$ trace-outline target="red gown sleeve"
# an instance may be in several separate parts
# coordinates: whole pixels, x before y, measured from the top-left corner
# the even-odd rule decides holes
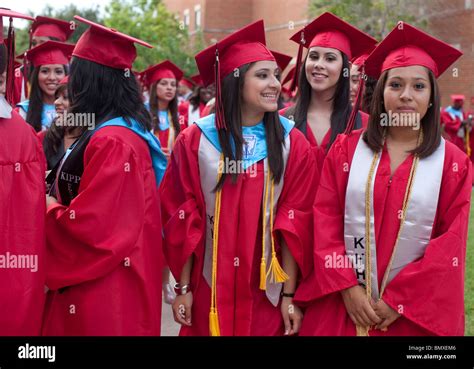
[[[189,121],[188,123],[189,118],[188,115],[189,115],[188,111],[189,107],[189,101],[183,101],[178,107],[179,125],[180,123],[181,130],[183,130],[188,127]]]
[[[295,259],[304,278],[308,275],[311,269],[312,261],[312,246],[313,242],[312,227],[312,206],[319,179],[319,175],[315,160],[309,144],[300,131],[294,129],[291,133],[291,147],[284,178],[283,190],[278,203],[278,209],[276,215],[274,227],[274,232],[282,236],[292,255]]]
[[[13,112],[11,119],[0,119],[0,253],[1,257],[0,278],[0,336],[31,336],[40,334],[41,324],[44,302],[44,287],[45,267],[44,263],[45,243],[44,225],[45,207],[44,156],[34,131],[19,115]]]
[[[348,138],[352,137],[356,145],[358,136],[354,137],[357,131],[348,136],[339,135],[332,146],[325,160],[313,208],[314,236],[313,261],[314,270],[298,287],[295,298],[296,303],[304,305],[323,296],[354,286],[358,284],[353,268],[325,268],[326,255],[331,257],[346,254],[344,239],[344,225],[345,197],[350,165],[348,150]]]
[[[188,258],[195,252],[201,260],[204,252],[205,222],[205,213],[204,202],[200,186],[200,182],[197,153],[192,150],[191,136],[200,133],[199,128],[194,125],[187,129],[178,137],[171,155],[169,165],[165,173],[160,189],[161,206],[164,238],[164,255],[173,275],[179,279],[183,267]]]
[[[47,250],[47,286],[53,290],[93,280],[105,276],[117,267],[132,250],[142,231],[145,215],[143,181],[143,174],[137,157],[132,147],[116,136],[93,136],[85,151],[84,160],[84,172],[82,177],[78,196],[71,201],[70,206],[55,204],[49,207],[46,218]]]
[[[458,119],[452,118],[449,113],[444,110],[442,110],[440,118],[441,118],[441,125],[444,126],[445,131],[449,136],[450,137],[457,137],[458,132],[461,127],[461,121]]]
[[[445,171],[440,196],[434,230],[430,241],[423,257],[407,265],[387,286],[382,299],[395,310],[400,312],[406,318],[436,335],[464,335],[464,280],[465,258],[470,207],[470,201],[472,185],[470,160],[450,144],[446,142],[446,158],[449,150],[455,150],[457,154],[455,161],[445,163]]]

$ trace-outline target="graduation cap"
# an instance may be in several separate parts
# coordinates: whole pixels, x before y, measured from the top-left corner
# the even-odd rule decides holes
[[[182,77],[179,83],[183,85],[184,85],[190,89],[193,89],[195,84],[191,76],[191,79],[190,79],[186,77]]]
[[[275,58],[276,62],[278,65],[282,73],[284,71],[291,61],[292,60],[292,56],[291,56],[271,50],[271,52]]]
[[[302,60],[302,56],[303,48],[311,48],[317,46],[337,49],[346,55],[350,60],[353,58],[369,52],[377,42],[377,40],[336,16],[329,12],[325,12],[292,36],[290,39],[300,45],[299,46],[298,54],[296,64],[297,68],[291,88],[293,90],[296,88],[298,76]]]
[[[458,101],[465,101],[465,95],[459,94],[452,94],[454,95],[450,95],[450,97],[453,102]]]
[[[34,21],[32,25],[30,30],[31,38],[35,36],[42,37],[53,37],[62,42],[66,42],[73,33],[75,29],[74,25],[69,22],[59,19],[41,16],[37,16]]]
[[[200,74],[196,74],[196,75],[191,76],[191,79],[195,85],[202,86],[204,85],[202,78]]]
[[[64,84],[68,84],[69,80],[69,76],[67,74],[59,83],[60,85]]]
[[[8,56],[6,74],[6,92],[5,96],[7,101],[12,105],[14,101],[14,90],[15,86],[14,82],[15,56],[15,34],[13,26],[13,18],[17,18],[29,20],[33,20],[33,17],[16,12],[9,9],[4,8],[0,8],[0,44],[6,43],[5,44],[7,48]],[[3,34],[3,17],[9,17],[9,25],[7,39],[4,39]]]
[[[222,79],[241,66],[249,63],[266,60],[275,61],[275,58],[266,46],[264,24],[263,20],[259,20],[235,32],[213,45],[198,53],[195,58],[204,86],[208,86],[215,83],[216,87],[216,103],[215,107],[216,115],[215,120],[217,129],[227,129],[222,108],[221,85]]]
[[[75,46],[74,44],[71,44],[54,41],[48,41],[29,50],[26,54],[26,58],[32,63],[35,68],[41,65],[54,64],[61,64],[65,65],[68,64]]]
[[[365,65],[365,73],[373,77],[378,79],[382,72],[393,68],[417,65],[423,66],[432,71],[437,78],[453,63],[462,55],[462,52],[442,41],[433,37],[422,31],[404,22],[399,22],[395,27],[375,49],[369,56]]]
[[[90,26],[79,39],[73,52],[73,56],[88,60],[99,64],[118,69],[131,69],[136,56],[136,49],[134,44],[136,43],[152,49],[151,45],[143,41],[120,32],[115,29],[106,27],[76,15],[75,19]]]
[[[175,79],[178,81],[182,78],[184,74],[182,70],[169,60],[167,60],[152,66],[147,69],[141,73],[143,83],[147,86],[149,86],[154,83],[164,78],[168,78]]]

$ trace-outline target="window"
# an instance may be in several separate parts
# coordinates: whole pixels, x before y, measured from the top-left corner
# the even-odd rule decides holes
[[[472,0],[465,0],[465,9],[472,9]]]
[[[201,7],[200,5],[196,5],[194,8],[195,18],[195,30],[199,30],[201,27]]]
[[[183,12],[183,18],[184,26],[189,28],[190,22],[190,14],[189,9],[185,9]]]

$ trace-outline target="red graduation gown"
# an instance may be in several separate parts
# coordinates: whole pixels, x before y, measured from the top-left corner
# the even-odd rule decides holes
[[[438,205],[430,242],[423,257],[409,264],[387,285],[383,298],[388,305],[397,311],[403,307],[403,315],[393,323],[385,333],[378,330],[369,331],[371,335],[462,335],[464,331],[464,267],[471,192],[471,164],[468,158],[451,143],[446,142],[445,161]],[[325,268],[325,255],[344,255],[344,220],[345,196],[349,173],[346,162],[350,164],[362,130],[358,130],[347,136],[339,136],[326,159],[314,206],[315,245],[314,250],[314,273],[298,287],[296,302],[308,306],[304,318],[301,331],[301,335],[355,335],[355,326],[346,311],[340,291],[358,284],[353,269]],[[390,157],[385,147],[375,179],[374,202],[375,230],[379,287],[389,262],[399,227],[398,211],[402,205],[413,157],[409,156],[397,169],[390,181]],[[454,266],[455,257],[458,265]]]
[[[189,122],[189,111],[190,101],[188,100],[184,100],[178,107],[178,111],[180,118],[180,124],[183,125],[184,123],[184,127],[188,127],[189,123],[193,124],[195,122]],[[203,117],[203,111],[206,106],[206,104],[200,103],[199,106],[200,117]]]
[[[319,173],[321,174],[322,172],[324,161],[328,152],[327,147],[329,143],[332,132],[330,128],[323,138],[321,144],[318,143],[310,126],[309,123],[306,126],[306,137],[314,153]],[[367,128],[369,118],[370,116],[366,113],[359,110],[359,115],[360,113],[363,128]],[[287,111],[288,107],[279,111],[279,114],[282,115]]]
[[[219,227],[217,302],[221,335],[283,335],[284,329],[280,306],[275,307],[268,300],[264,292],[259,289],[259,272],[262,249],[262,229],[261,210],[264,180],[263,160],[257,163],[257,175],[241,174],[236,185],[226,181],[222,190],[221,219]],[[200,184],[198,152],[202,132],[198,126],[192,125],[179,136],[171,156],[171,160],[160,188],[165,239],[164,248],[166,259],[174,276],[179,279],[183,266],[191,254],[195,255],[191,280],[193,296],[192,317],[192,327],[182,327],[179,335],[209,335],[210,287],[202,275],[206,225],[205,203]],[[311,202],[314,197],[317,174],[310,148],[302,133],[294,129],[290,132],[291,146],[283,186],[274,220],[274,232],[279,254],[278,240],[283,236],[304,277],[309,273],[311,262]]]
[[[161,223],[158,192],[148,146],[140,137],[126,127],[103,127],[93,135],[84,153],[84,169],[78,196],[73,199],[69,207],[59,204],[52,205],[47,211],[46,223],[47,245],[47,286],[52,290],[48,292],[43,331],[43,335],[160,335],[161,311],[161,269],[163,265],[161,245]]]
[[[44,225],[45,203],[45,186],[44,182],[45,168],[45,161],[43,151],[34,131],[14,110],[10,119],[0,119],[0,254],[5,257],[8,264],[0,266],[0,335],[4,336],[11,335],[27,336],[40,334],[41,320],[44,304],[44,260],[45,244]],[[29,265],[33,268],[27,268],[28,264],[23,268],[13,268],[13,260],[24,255],[32,255]],[[37,256],[37,271],[34,270],[34,256]]]

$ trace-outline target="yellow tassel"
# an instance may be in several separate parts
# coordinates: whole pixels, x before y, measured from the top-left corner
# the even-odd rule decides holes
[[[261,260],[260,271],[260,289],[262,290],[266,290],[266,260],[263,256]]]
[[[271,280],[274,282],[278,283],[282,283],[288,280],[290,278],[289,277],[286,273],[281,267],[276,255],[276,252],[272,252],[272,258],[270,266],[268,273],[269,274],[271,275]]]
[[[210,335],[213,336],[220,336],[220,331],[218,319],[217,311],[215,308],[211,308],[211,310],[209,314],[209,319]]]
[[[356,325],[356,335],[359,336],[369,336],[369,327],[362,326]]]

